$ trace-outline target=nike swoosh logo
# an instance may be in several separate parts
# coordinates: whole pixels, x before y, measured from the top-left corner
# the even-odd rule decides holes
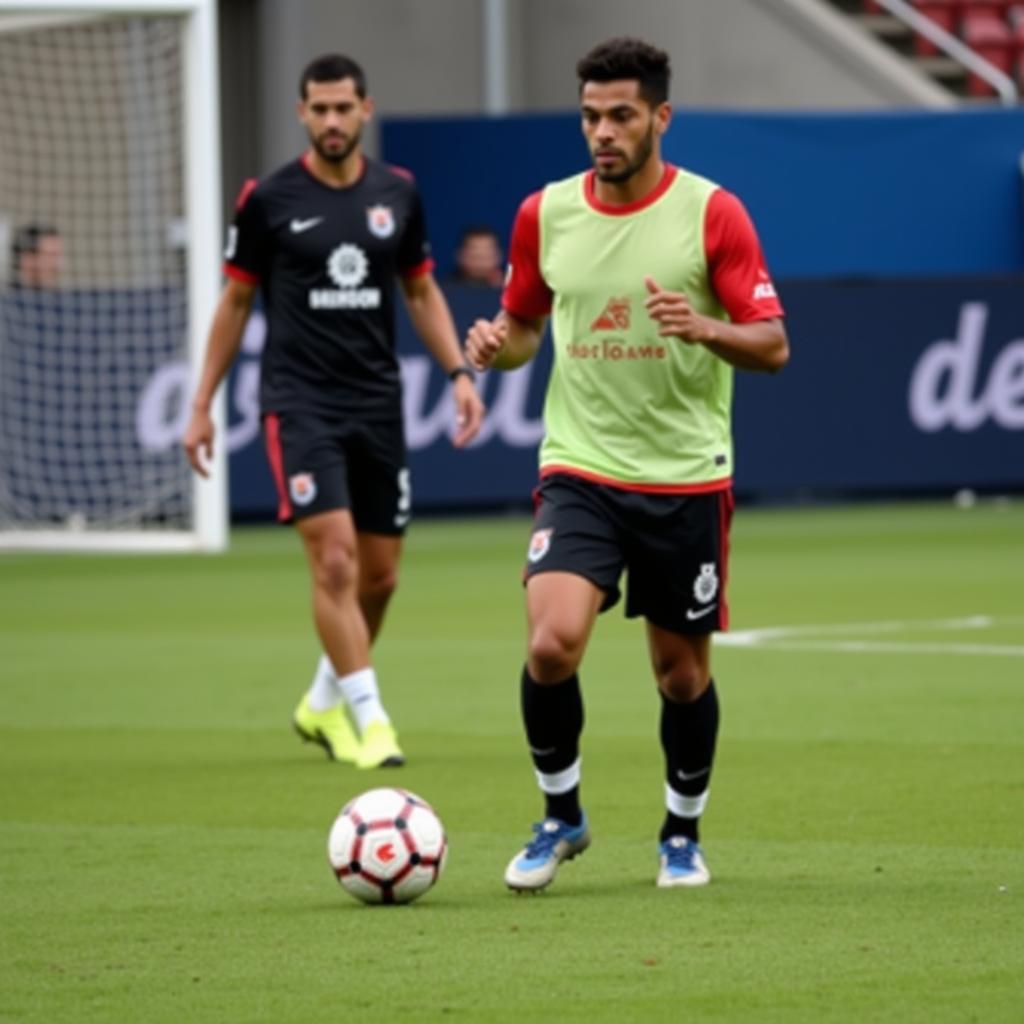
[[[713,604],[705,608],[695,611],[691,609],[687,609],[686,614],[686,618],[691,621],[699,619],[709,614],[716,609],[717,604]]]
[[[545,756],[550,755],[556,752],[557,748],[553,747],[541,749],[530,746],[531,753],[536,756]]]
[[[323,220],[322,216],[305,219],[292,219],[290,223],[290,228],[291,232],[296,234],[304,232],[314,227]]]
[[[676,773],[679,779],[685,781],[695,779],[707,774],[710,772],[710,767],[705,768],[691,773],[687,773],[680,769]]]
[[[411,519],[411,514],[396,514],[394,517],[394,525],[399,528],[404,527]]]

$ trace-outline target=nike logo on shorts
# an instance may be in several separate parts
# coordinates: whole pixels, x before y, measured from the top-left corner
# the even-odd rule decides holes
[[[294,218],[290,221],[290,231],[296,234],[304,232],[314,227],[324,219],[321,215],[313,218],[303,219]]]
[[[699,610],[687,609],[686,616],[687,620],[692,621],[702,618],[714,611],[717,607],[717,603]]]

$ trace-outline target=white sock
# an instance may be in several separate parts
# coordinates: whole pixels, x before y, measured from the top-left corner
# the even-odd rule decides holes
[[[320,658],[317,669],[308,693],[308,701],[310,709],[315,712],[321,712],[329,710],[337,705],[343,698],[342,692],[338,685],[338,678],[328,657],[324,654]]]
[[[389,724],[390,720],[381,703],[375,671],[371,666],[337,678],[337,685],[360,732],[364,731],[369,722],[380,721]]]

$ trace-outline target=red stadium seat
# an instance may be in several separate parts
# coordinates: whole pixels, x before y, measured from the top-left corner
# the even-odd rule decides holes
[[[979,12],[965,11],[961,26],[961,32],[964,42],[991,64],[1008,75],[1013,75],[1017,44],[1006,20],[989,12]],[[994,91],[990,84],[975,74],[969,74],[967,82],[968,96],[991,96]]]
[[[962,0],[914,0],[913,6],[937,25],[952,34],[956,34],[962,6]],[[920,56],[932,56],[940,52],[936,46],[928,39],[919,33],[915,33],[913,43],[914,52]]]
[[[1020,0],[959,0],[960,9],[959,14],[961,19],[970,15],[986,13],[999,18],[1006,18],[1010,9]]]

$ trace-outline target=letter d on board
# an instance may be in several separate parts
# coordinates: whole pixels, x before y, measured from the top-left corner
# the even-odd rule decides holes
[[[985,401],[973,398],[988,311],[984,303],[965,303],[961,309],[957,335],[954,340],[939,340],[925,350],[912,373],[909,392],[909,410],[912,421],[922,431],[935,432],[948,425],[965,432],[977,429],[987,416]]]

